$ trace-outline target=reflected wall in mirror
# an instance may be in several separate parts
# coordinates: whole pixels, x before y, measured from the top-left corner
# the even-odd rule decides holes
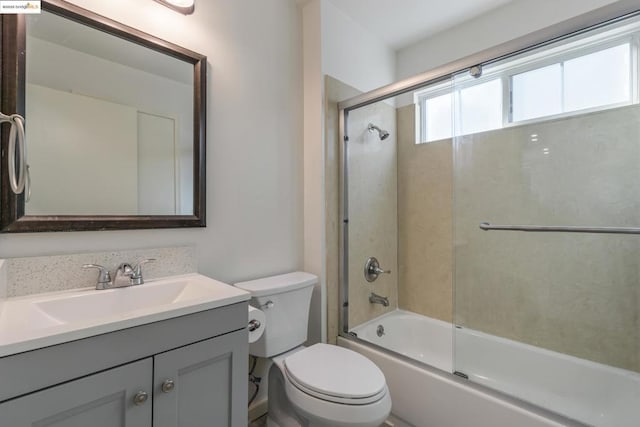
[[[41,15],[27,15],[26,62],[26,115],[29,124],[25,132],[29,142],[29,159],[31,178],[31,199],[25,206],[27,215],[69,214],[74,215],[169,215],[193,213],[192,175],[193,65],[45,11]]]
[[[2,224],[4,231],[43,231],[204,226],[204,196],[205,86],[206,58],[200,55],[107,19],[62,1],[46,1],[41,14],[3,18],[3,76],[8,77],[6,70],[14,61],[18,79],[8,86],[15,91],[15,107],[11,109],[9,97],[3,96],[3,110],[25,114],[30,177],[29,196],[19,195],[12,203],[10,194],[3,194]],[[10,44],[15,31],[15,46],[10,53],[4,47]]]

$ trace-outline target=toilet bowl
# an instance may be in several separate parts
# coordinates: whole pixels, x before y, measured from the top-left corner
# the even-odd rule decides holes
[[[297,272],[235,284],[252,294],[251,304],[265,312],[266,326],[262,337],[250,346],[250,354],[271,359],[273,363],[268,374],[268,412],[267,427],[378,427],[385,421],[391,411],[391,400],[383,373],[375,364],[365,357],[349,349],[321,343],[307,347],[301,346],[307,337],[308,314],[313,287],[317,282],[317,277],[307,273]]]
[[[390,413],[391,401],[384,376],[378,367],[365,357],[348,349],[325,344],[317,344],[307,348],[301,346],[284,356],[273,358],[274,364],[271,369],[279,370],[284,379],[269,388],[269,394],[284,392],[295,412],[314,427],[361,427],[380,426]]]

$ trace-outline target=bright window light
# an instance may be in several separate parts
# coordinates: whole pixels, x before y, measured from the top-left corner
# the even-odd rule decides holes
[[[558,63],[512,76],[512,116],[514,122],[522,121],[561,113],[563,111],[562,106],[562,65]]]
[[[502,83],[500,79],[495,79],[490,81],[476,85],[460,90],[460,115],[459,119],[454,120],[459,123],[459,133],[463,135],[481,132],[502,127]]]
[[[564,95],[565,111],[573,111],[607,105],[618,104],[631,101],[630,96],[630,45],[627,43],[573,59],[564,62]]]
[[[425,132],[426,134],[423,142],[429,142],[453,137],[452,136],[452,95],[450,93],[434,97],[426,100],[424,108],[426,109],[424,116],[426,120]]]
[[[637,25],[626,32],[603,33],[555,47],[548,52],[538,51],[508,60],[491,69],[490,73],[477,79],[464,75],[456,85],[448,86],[438,83],[415,94],[415,102],[420,105],[419,132],[419,142],[429,142],[487,131],[534,120],[541,120],[600,110],[638,103],[640,97],[636,59],[640,54],[640,32]]]

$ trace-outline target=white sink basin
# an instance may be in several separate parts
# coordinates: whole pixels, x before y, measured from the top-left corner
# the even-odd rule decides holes
[[[204,286],[197,281],[191,281],[184,279],[169,280],[137,286],[92,292],[85,292],[53,299],[47,299],[34,303],[34,306],[45,314],[60,322],[66,323],[83,321],[141,310],[180,302],[207,298],[208,294],[216,291],[210,286]]]
[[[90,288],[6,299],[0,302],[0,357],[90,336],[232,304],[248,300],[250,295],[242,290],[199,274],[190,274],[149,281],[143,285],[105,290],[97,290]]]

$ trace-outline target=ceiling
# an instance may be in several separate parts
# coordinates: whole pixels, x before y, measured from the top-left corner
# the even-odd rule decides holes
[[[508,3],[513,0],[328,0],[335,6],[376,36],[394,50],[399,49],[451,27],[462,23],[486,12]]]

